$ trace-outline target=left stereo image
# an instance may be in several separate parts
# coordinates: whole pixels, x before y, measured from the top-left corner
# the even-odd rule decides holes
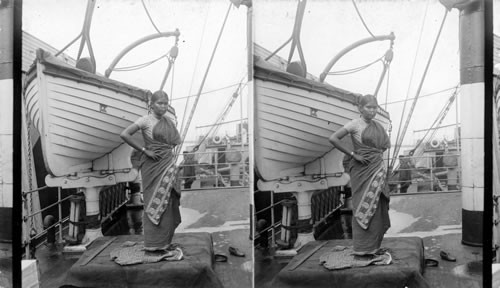
[[[55,0],[41,1],[25,0],[22,9],[22,166],[23,214],[22,237],[23,287],[252,287],[252,244],[250,240],[250,190],[248,99],[249,92],[248,37],[250,5],[239,1],[60,1]]]

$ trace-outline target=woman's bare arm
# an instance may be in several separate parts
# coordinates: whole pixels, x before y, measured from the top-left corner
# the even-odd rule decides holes
[[[342,138],[349,134],[349,132],[343,127],[341,128],[330,136],[329,140],[333,145],[336,148],[346,154],[351,155],[352,152],[355,152],[353,151],[351,151],[347,148],[345,146],[341,141]]]
[[[136,125],[138,124],[133,123],[123,130],[120,136],[124,141],[126,143],[135,149],[144,153],[149,157],[154,159],[157,160],[158,156],[152,151],[148,150],[141,146],[141,143],[139,143],[132,137],[139,129],[140,128]]]
[[[353,157],[356,160],[364,164],[367,162],[364,158],[363,156],[357,154],[356,155],[354,150],[351,151],[350,149],[346,148],[346,147],[341,141],[342,138],[349,134],[349,132],[343,127],[337,131],[330,136],[329,141],[339,150],[348,155]]]
[[[142,148],[141,144],[132,137],[139,129],[140,128],[136,125],[138,124],[133,123],[123,130],[120,136],[124,141],[126,143],[135,149],[139,151],[141,151],[143,147]]]

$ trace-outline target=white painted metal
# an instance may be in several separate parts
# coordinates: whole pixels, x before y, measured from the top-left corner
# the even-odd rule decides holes
[[[461,90],[461,115],[462,119],[461,132],[461,156],[462,178],[462,197],[463,209],[471,211],[484,211],[484,122],[483,117],[477,117],[484,114],[484,82],[462,85]]]
[[[13,154],[13,133],[12,124],[13,114],[12,110],[13,104],[13,83],[12,79],[4,79],[0,81],[0,95],[2,95],[2,108],[0,114],[0,207],[8,207],[12,208],[13,204],[12,200],[13,184],[12,164]]]

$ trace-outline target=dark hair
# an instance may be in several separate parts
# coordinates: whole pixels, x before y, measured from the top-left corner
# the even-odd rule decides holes
[[[151,104],[155,103],[157,101],[162,98],[166,98],[168,103],[169,98],[167,93],[161,90],[157,90],[159,91],[154,92],[151,97]]]
[[[358,105],[361,107],[365,106],[368,103],[372,101],[374,101],[377,106],[378,106],[378,102],[376,97],[370,94],[368,94],[359,97]]]

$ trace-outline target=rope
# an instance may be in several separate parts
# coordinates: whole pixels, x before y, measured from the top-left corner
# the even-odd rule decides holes
[[[389,92],[390,72],[390,64],[387,69],[387,81],[386,86],[386,106],[385,104],[384,110],[388,111],[387,110],[387,100]],[[392,127],[392,122],[389,122],[388,133],[389,140],[391,139]],[[390,159],[391,147],[389,147],[387,153],[387,163],[390,163]],[[387,170],[387,179],[389,179],[391,173],[392,167],[389,166]]]
[[[372,37],[375,38],[374,34],[373,34],[367,26],[357,6],[355,2],[355,0],[352,0],[352,2],[359,17],[361,21],[365,28]]]
[[[126,71],[131,71],[141,69],[153,64],[154,63],[169,55],[170,51],[165,54],[153,60],[140,64],[128,66],[121,67],[115,68],[111,71],[117,71],[121,72]]]
[[[201,93],[201,95],[216,92],[223,90],[239,85],[239,83],[234,83],[236,84],[233,84],[219,88],[212,90],[211,90]],[[197,94],[193,94],[191,95],[190,95],[173,99],[171,101],[180,100],[197,96]]]
[[[388,68],[387,75],[387,79],[386,86],[387,84],[386,90],[385,105],[384,110],[388,111],[387,110],[387,101],[389,92],[390,72],[390,65]]]
[[[193,86],[195,74],[198,70],[198,66],[200,53],[205,34],[207,23],[208,15],[210,8],[211,1],[208,1],[208,6],[206,11],[205,18],[202,31],[202,34],[197,54],[195,63],[195,67],[194,67],[189,90],[189,95],[190,93],[191,95]],[[181,130],[185,129],[184,128],[187,113],[189,100],[185,102],[185,104],[182,122],[181,123]]]
[[[429,67],[438,42],[440,36],[446,19],[449,11],[445,8],[445,13],[442,21],[434,44],[432,48],[431,53],[428,60],[420,83],[416,93],[416,96],[412,104],[408,117],[406,121],[402,132],[399,141],[397,141],[392,161],[390,166],[393,166],[394,163],[398,154],[409,124],[413,112],[415,107],[426,76]]]
[[[154,27],[157,32],[160,33],[161,33],[160,31],[155,24],[146,6],[145,5],[144,0],[141,0],[141,2],[148,17],[151,23]]]
[[[434,127],[439,128],[446,115],[454,101],[455,101],[458,90],[460,85],[457,85],[454,92],[445,104],[445,105],[429,128],[424,135],[415,146],[414,150],[415,152],[418,148],[424,141],[431,130],[433,131],[429,139],[432,139],[435,134],[437,131],[437,129],[432,130]],[[413,156],[420,156],[416,153],[413,153]]]
[[[437,95],[444,92],[448,91],[453,90],[457,87],[456,86],[441,90],[427,94],[426,94],[419,96],[419,98],[423,98],[432,96]],[[401,100],[400,100],[389,102],[384,103],[384,105],[396,104],[399,103],[404,102],[409,100],[413,100],[416,98],[407,98],[409,99]]]
[[[181,145],[178,145],[178,150],[182,147],[185,141],[185,138],[195,111],[205,82],[213,60],[217,48],[227,21],[231,8],[233,4],[229,2],[228,8],[223,23],[216,41],[215,46],[213,50],[206,70],[196,98],[185,126],[181,138]],[[179,151],[178,151],[176,151],[176,158],[174,162],[175,163],[179,155]]]
[[[198,147],[205,141],[208,136],[212,134],[216,134],[217,131],[220,126],[219,124],[223,121],[225,117],[232,107],[232,106],[238,97],[240,93],[241,85],[241,81],[239,85],[239,86],[233,94],[231,95],[226,104],[217,118],[216,122],[215,123],[204,136],[199,142],[197,145]]]
[[[27,158],[28,187],[31,192],[33,189],[33,182],[32,159],[32,153],[31,132],[30,134],[31,126],[31,119],[30,119],[26,104],[26,100],[23,96],[23,105],[25,113],[26,128],[27,150]],[[25,198],[24,202],[25,210],[27,210],[28,215],[33,215],[33,197],[31,193],[27,193],[29,194],[24,194]],[[29,222],[30,230],[29,234],[28,239],[30,238],[32,234],[36,234],[37,232],[35,226],[33,217],[29,217]]]
[[[345,75],[355,73],[363,70],[371,66],[380,61],[385,57],[383,56],[365,65],[354,68],[339,71],[329,72],[328,75]]]
[[[170,94],[170,99],[174,98],[173,97],[173,91],[174,83],[175,67],[175,61],[172,66],[172,73]]]
[[[402,111],[397,133],[396,136],[396,144],[400,138],[400,134],[403,120],[405,111],[406,111],[406,102],[408,99],[410,92],[410,90],[417,60],[417,56],[420,48],[420,45],[423,33],[423,30],[428,10],[429,2],[428,0],[422,21],[422,22],[420,30],[419,37],[417,44],[417,48],[415,54],[411,72],[410,77],[410,82],[409,82],[406,96]]]

